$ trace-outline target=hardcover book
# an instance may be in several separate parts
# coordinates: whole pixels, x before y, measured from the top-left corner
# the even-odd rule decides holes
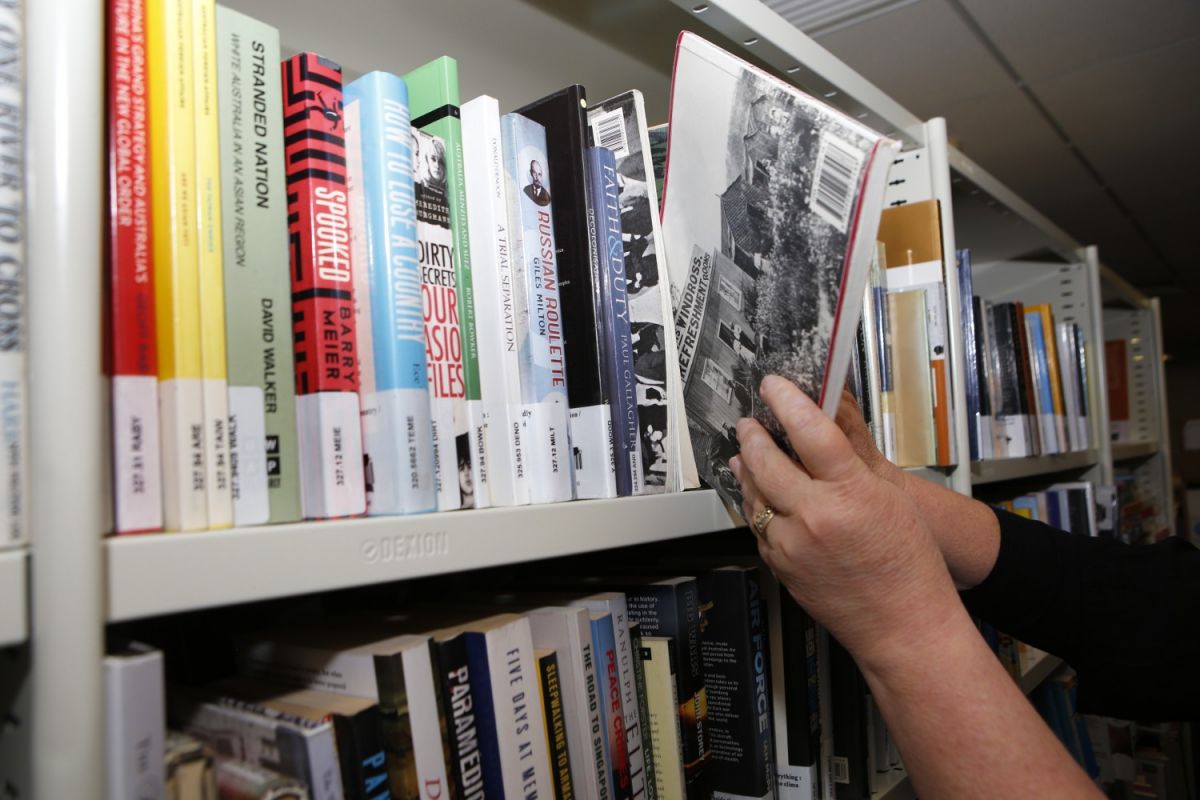
[[[562,699],[562,689],[559,679],[556,651],[539,649],[535,653],[537,680],[542,713],[545,726],[550,764],[550,776],[553,784],[555,800],[571,800],[574,796],[572,773],[565,718]]]
[[[646,676],[646,690],[649,713],[648,731],[655,765],[656,795],[661,798],[683,798],[686,784],[682,756],[682,739],[672,642],[666,637],[645,636],[641,639],[642,645],[640,653],[643,671]]]
[[[460,302],[457,308],[461,341],[461,394],[465,403],[467,428],[469,432],[467,453],[470,463],[473,508],[490,507],[489,470],[486,458],[483,399],[481,394],[478,361],[479,352],[475,316],[475,308],[459,105],[458,63],[452,58],[443,56],[403,75],[409,90],[409,104],[412,127],[439,138],[445,143],[444,162],[436,163],[437,151],[433,152],[423,168],[440,177],[448,204],[452,237],[455,284]]]
[[[231,528],[234,518],[230,467],[228,385],[226,359],[222,212],[220,127],[218,115],[215,0],[193,0],[193,30],[195,97],[196,198],[201,350],[205,428],[204,433],[208,529]]]
[[[517,338],[517,306],[507,200],[504,185],[504,166],[498,103],[494,97],[482,96],[464,104],[461,110],[464,166],[472,257],[472,276],[479,355],[479,373],[485,420],[485,440],[492,504],[498,506],[526,505],[531,501],[522,426],[522,404],[519,349]]]
[[[109,330],[111,353],[112,430],[115,533],[130,533],[159,530],[163,525],[163,503],[159,434],[157,345],[155,337],[154,278],[147,94],[147,40],[145,0],[116,0],[109,4],[108,81],[109,163]],[[11,181],[7,176],[0,184],[0,209],[21,209],[22,197],[8,197],[14,187],[24,186],[23,176]],[[19,80],[0,82],[7,108],[21,110],[21,95],[10,88],[21,85]],[[7,352],[0,351],[0,359],[21,358],[20,325],[16,325]],[[23,264],[22,241],[0,240],[6,259],[13,259],[8,250],[16,249],[14,264]],[[20,544],[25,536],[22,525],[0,534],[3,545]],[[15,378],[4,365],[0,382],[11,393]],[[24,158],[4,159],[5,169],[20,167]],[[11,131],[5,126],[5,141],[22,128],[19,118]],[[23,297],[18,285],[8,296]],[[0,481],[7,492],[11,481]],[[17,376],[24,372],[18,364]],[[5,7],[0,14],[12,13]]]
[[[901,466],[923,466],[936,463],[936,432],[933,395],[933,375],[930,368],[926,302],[930,295],[921,288],[888,292],[886,296],[889,317],[896,424],[896,463]]]
[[[208,522],[203,374],[201,348],[196,178],[192,10],[191,0],[170,0],[146,5],[147,81],[151,194],[151,204],[158,213],[152,215],[154,310],[158,366],[159,410],[164,526],[170,530],[202,530]]]
[[[228,350],[230,470],[236,525],[291,522],[301,518],[294,384],[294,366],[288,319],[291,301],[286,249],[279,245],[288,236],[280,86],[273,78],[280,50],[278,29],[222,6],[217,7],[218,86],[221,135],[222,222],[224,229],[225,324],[227,341],[238,345]],[[255,98],[260,96],[263,107],[255,107]]]
[[[418,216],[413,183],[413,141],[404,82],[392,74],[373,71],[345,87],[345,118],[352,241],[360,363],[359,391],[361,412],[368,514],[410,514],[437,510],[422,282],[418,254]]]
[[[614,456],[628,456],[622,452],[621,387],[613,382],[612,360],[619,358],[620,350],[614,351],[601,276],[607,272],[607,264],[594,266],[590,244],[595,226],[591,216],[601,210],[590,191],[586,128],[586,98],[584,88],[576,83],[515,111],[545,128],[548,185],[555,187],[549,199],[552,210],[559,294],[564,312],[562,321],[570,412],[571,453],[576,497],[582,499],[613,497],[619,492],[629,495],[628,464],[617,461],[614,481]]]
[[[763,375],[774,372],[792,378],[830,417],[835,413],[848,368],[882,204],[886,172],[897,146],[854,120],[686,31],[678,39],[673,80],[667,172],[664,186],[663,231],[689,426],[699,474],[733,508],[741,508],[741,494],[727,464],[738,448],[734,428],[741,416],[756,416],[782,441],[782,431],[756,393]]]
[[[303,515],[308,519],[358,515],[366,511],[362,448],[349,214],[346,181],[341,67],[315,53],[300,53],[283,62],[284,134],[286,144],[293,331]]]
[[[820,797],[821,751],[822,736],[816,626],[812,620],[768,571],[763,573],[764,597],[767,605],[772,699],[771,704],[772,728],[774,735],[774,769],[779,800],[815,800]]]
[[[653,160],[656,145],[652,143],[641,92],[633,89],[592,106],[588,113],[590,143],[611,149],[615,157],[618,179],[622,248],[637,387],[638,430],[641,477],[639,494],[672,491],[699,486],[683,406],[683,394],[679,371],[667,367],[677,362],[675,330],[660,219],[661,165]],[[660,149],[665,159],[665,136]]]
[[[440,137],[414,129],[412,142],[415,159],[414,180],[417,232],[419,243],[429,400],[432,425],[433,467],[436,483],[437,509],[443,511],[474,507],[476,498],[476,473],[472,467],[470,422],[467,410],[465,375],[466,365],[462,334],[463,307],[466,300],[460,289],[455,269],[454,250],[457,242],[452,229],[445,168],[446,144]]]
[[[517,289],[517,340],[521,355],[521,378],[527,462],[534,503],[558,502],[573,499],[574,490],[570,456],[569,407],[562,306],[558,288],[559,278],[551,201],[554,190],[547,169],[546,136],[542,126],[518,114],[505,114],[501,120],[514,276]]]

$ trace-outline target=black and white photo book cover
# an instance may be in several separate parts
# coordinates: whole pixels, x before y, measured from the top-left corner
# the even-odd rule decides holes
[[[783,442],[782,431],[756,393],[762,377],[773,372],[792,379],[830,415],[835,412],[849,364],[883,203],[886,175],[899,145],[839,111],[688,32],[679,36],[672,87],[662,226],[688,421],[699,477],[739,511],[742,498],[727,462],[739,451],[734,429],[739,418],[753,415]]]

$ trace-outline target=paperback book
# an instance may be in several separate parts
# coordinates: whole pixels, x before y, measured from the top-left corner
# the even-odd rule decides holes
[[[856,327],[882,208],[885,177],[898,146],[853,119],[686,31],[678,40],[673,83],[667,170],[664,189],[663,229],[688,421],[699,474],[732,508],[741,508],[741,494],[727,463],[738,449],[734,426],[741,417],[755,416],[782,441],[781,428],[757,395],[762,376],[773,372],[793,379],[830,417],[835,413],[853,349]]]

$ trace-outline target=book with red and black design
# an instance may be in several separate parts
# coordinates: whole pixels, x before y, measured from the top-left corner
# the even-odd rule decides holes
[[[343,96],[340,65],[307,51],[285,60],[282,66],[293,326],[303,514],[308,519],[362,514],[365,509],[359,399],[349,213],[347,198],[345,135],[342,117]]]

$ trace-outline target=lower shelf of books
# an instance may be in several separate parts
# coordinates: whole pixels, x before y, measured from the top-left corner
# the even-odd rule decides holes
[[[24,548],[0,553],[0,647],[24,642],[28,635],[27,586],[27,552]]]
[[[675,494],[412,516],[361,518],[210,532],[119,537],[107,540],[108,599],[107,620],[114,622],[176,612],[399,580],[608,549],[717,531],[733,526],[715,491],[704,490]]]
[[[1100,457],[1095,449],[1058,454],[1019,458],[1008,458],[975,462],[971,464],[972,485],[977,485],[1037,476],[1087,468],[1097,463]]]
[[[1020,677],[1019,684],[1024,694],[1029,695],[1043,682],[1059,669],[1064,663],[1060,658],[1047,654],[1042,658]]]
[[[1117,443],[1112,444],[1113,461],[1133,460],[1151,457],[1159,451],[1159,443],[1155,441],[1147,442]]]

